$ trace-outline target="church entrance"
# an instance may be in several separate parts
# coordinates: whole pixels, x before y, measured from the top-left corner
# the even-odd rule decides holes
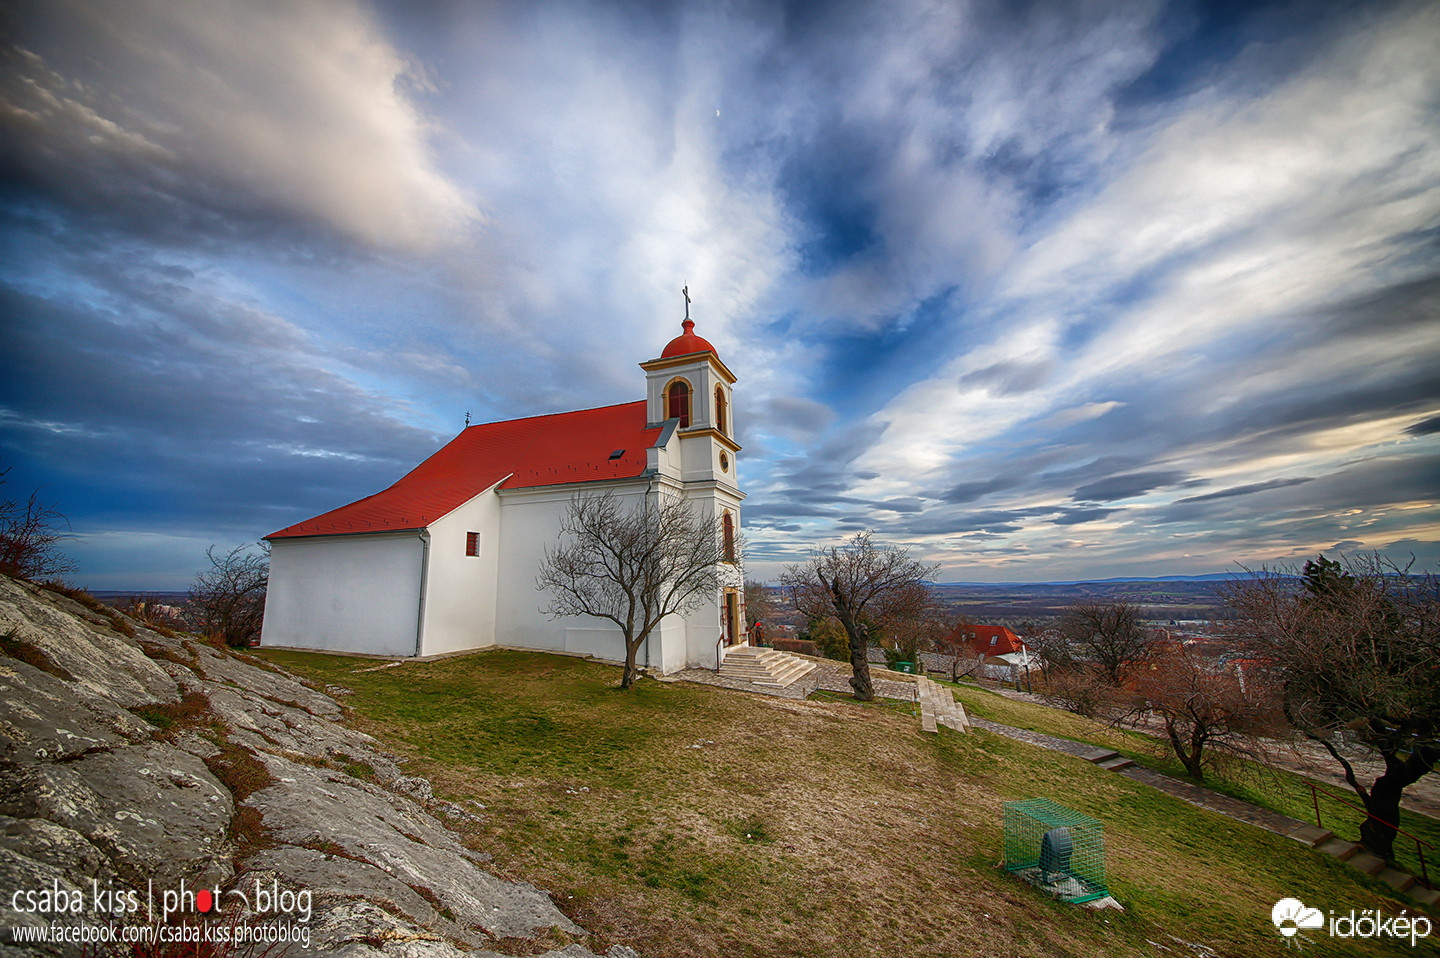
[[[723,612],[725,641],[727,646],[733,646],[743,643],[744,634],[740,617],[739,595],[735,590],[730,590],[725,593],[725,600]]]

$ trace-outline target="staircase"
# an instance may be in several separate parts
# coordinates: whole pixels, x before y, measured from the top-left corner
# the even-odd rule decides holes
[[[729,650],[725,655],[719,673],[720,677],[743,680],[757,686],[772,688],[786,688],[817,667],[814,663],[773,649],[742,646]]]
[[[917,697],[921,706],[922,729],[927,732],[938,733],[938,726],[944,726],[959,732],[966,732],[969,724],[962,704],[956,702],[950,689],[932,682],[929,678],[923,675],[917,675]]]
[[[1332,856],[1386,883],[1399,892],[1404,893],[1426,905],[1434,907],[1440,900],[1440,891],[1420,884],[1417,877],[1404,871],[1390,867],[1380,858],[1365,850],[1361,845],[1337,837],[1327,830],[1311,828],[1305,836],[1294,834],[1289,836],[1319,851]]]

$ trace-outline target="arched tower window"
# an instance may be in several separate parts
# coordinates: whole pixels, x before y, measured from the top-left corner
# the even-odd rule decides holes
[[[723,514],[722,522],[723,540],[723,553],[725,561],[733,563],[736,561],[736,556],[734,522],[732,514],[728,511]]]
[[[727,404],[723,386],[716,385],[715,394],[715,408],[716,428],[723,433],[728,433],[727,424]]]
[[[687,427],[690,423],[691,405],[690,401],[691,391],[688,383],[683,380],[676,380],[668,389],[667,405],[669,418],[679,418],[681,427]]]

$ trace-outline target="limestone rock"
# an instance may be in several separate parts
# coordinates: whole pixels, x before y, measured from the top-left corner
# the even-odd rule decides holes
[[[103,851],[127,880],[152,879],[162,887],[184,880],[209,885],[223,883],[233,872],[225,839],[235,808],[230,792],[215,779],[201,760],[182,750],[159,742],[85,754],[71,761],[33,766],[12,777],[0,791],[0,813],[22,818],[42,818],[77,832]]]
[[[322,758],[363,762],[373,769],[378,780],[385,782],[396,780],[400,774],[393,761],[378,751],[374,738],[299,708],[286,705],[252,690],[220,685],[192,677],[181,680],[184,686],[207,695],[212,711],[236,730],[253,733],[249,736],[232,734],[232,739],[253,749],[295,753]]]
[[[186,637],[163,636],[135,623],[135,637],[120,634],[107,618],[61,595],[0,575],[0,635],[12,635],[22,659],[0,654],[0,887],[126,888],[218,887],[227,895],[258,879],[312,892],[315,902],[310,950],[291,946],[276,955],[341,955],[353,958],[492,958],[497,939],[531,937],[552,927],[584,936],[543,892],[526,883],[501,880],[479,867],[489,857],[467,848],[436,818],[481,819],[462,805],[438,800],[429,781],[402,773],[373,737],[346,726],[340,704],[287,674]],[[0,935],[0,958],[23,954],[80,955],[78,946],[16,946]],[[0,926],[48,924],[48,919],[13,911],[0,900]],[[233,831],[260,837],[235,875]],[[249,749],[273,779],[235,763],[236,745]],[[541,958],[598,958],[576,943]],[[207,760],[240,790],[241,803],[212,772]],[[614,946],[607,958],[639,958],[628,947]],[[332,694],[354,694],[336,685]]]
[[[7,633],[40,649],[58,666],[72,675],[85,694],[107,698],[123,707],[176,701],[179,697],[174,680],[142,652],[138,643],[104,626],[97,625],[56,607],[62,602],[81,609],[73,600],[0,575],[0,633]]]
[[[434,800],[433,788],[428,780],[419,777],[409,776],[400,776],[390,783],[392,788],[422,802],[428,802]]]
[[[147,739],[153,728],[105,696],[76,696],[74,685],[24,662],[0,657],[0,759],[25,765],[71,758],[93,749],[110,748]]]
[[[337,845],[346,856],[371,864],[414,889],[424,888],[454,915],[455,921],[463,927],[481,929],[495,937],[528,937],[553,926],[575,934],[584,934],[542,892],[527,883],[503,881],[479,869],[472,860],[474,853],[460,845],[453,836],[413,801],[326,770],[296,763],[274,755],[259,756],[279,782],[250,796],[245,803],[259,810],[275,839],[292,845]]]
[[[314,715],[339,718],[343,710],[332,698],[309,688],[290,676],[254,666],[200,643],[194,643],[190,646],[198,656],[197,672],[203,677],[212,681],[228,683],[253,692],[273,701],[293,705]]]

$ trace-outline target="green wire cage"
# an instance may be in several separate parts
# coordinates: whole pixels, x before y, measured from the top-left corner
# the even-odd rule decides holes
[[[1109,896],[1105,875],[1103,827],[1099,821],[1044,798],[1004,804],[1005,868],[1020,878],[1065,901],[1081,903]]]

